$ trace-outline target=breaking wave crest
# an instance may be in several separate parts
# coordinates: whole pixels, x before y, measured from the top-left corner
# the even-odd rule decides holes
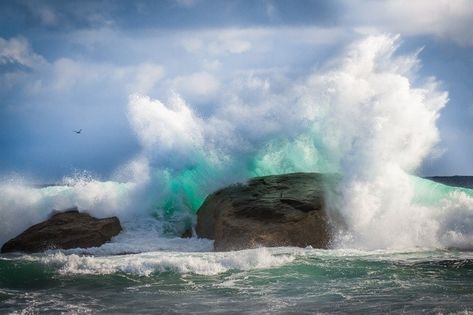
[[[21,257],[24,259],[40,263],[51,266],[56,266],[61,274],[112,274],[118,272],[143,276],[149,276],[154,273],[165,272],[174,272],[182,274],[190,273],[202,275],[214,275],[231,270],[249,270],[267,268],[284,265],[293,261],[295,257],[289,254],[273,254],[268,249],[262,248],[236,252],[220,253],[201,253],[179,252],[151,252],[132,255],[110,256],[94,256],[71,254],[65,254],[61,252],[43,256],[37,256]]]

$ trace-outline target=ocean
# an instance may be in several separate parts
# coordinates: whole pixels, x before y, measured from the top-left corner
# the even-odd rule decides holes
[[[125,220],[123,233],[101,247],[88,249],[55,250],[36,254],[1,254],[0,259],[0,313],[21,314],[55,314],[136,313],[140,314],[177,313],[215,314],[334,313],[455,313],[467,314],[473,311],[473,253],[468,246],[452,246],[462,244],[457,241],[448,246],[422,246],[418,244],[411,247],[401,246],[382,249],[361,248],[352,242],[338,243],[328,250],[290,247],[261,248],[230,252],[212,252],[213,241],[195,238],[184,239],[169,233],[171,220],[156,215],[146,218]],[[456,188],[416,177],[419,198],[425,203],[437,203],[448,194],[471,193],[468,188]],[[464,185],[473,182],[472,178],[460,178]],[[402,240],[403,235],[390,235],[391,238]],[[54,186],[30,189],[59,189]],[[467,221],[464,227],[456,227],[458,231],[469,227]],[[463,231],[467,239],[471,231]],[[441,177],[432,179],[445,182]],[[462,220],[468,220],[471,216],[464,216]],[[449,184],[456,179],[448,178]]]
[[[452,250],[374,251],[301,249],[302,248],[261,248],[229,253],[157,251],[137,254],[92,256],[58,252],[45,254],[2,257],[0,261],[0,312],[24,314],[51,313],[140,313],[201,313],[237,314],[310,313],[457,313],[468,314],[473,308],[473,253]]]

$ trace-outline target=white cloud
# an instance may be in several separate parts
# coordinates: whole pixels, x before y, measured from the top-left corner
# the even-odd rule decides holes
[[[225,54],[241,54],[249,51],[252,47],[251,40],[254,36],[258,36],[261,34],[259,30],[245,29],[247,30],[241,29],[236,30],[230,29],[225,29],[223,30],[218,30],[195,32],[184,37],[181,41],[183,47],[190,52],[203,52],[216,55]]]
[[[84,64],[68,58],[62,58],[55,61],[52,66],[52,76],[51,81],[43,83],[49,84],[49,87],[57,92],[63,93],[79,84],[89,83],[97,81],[101,75],[104,75],[103,69],[98,69],[104,67],[98,67],[95,69],[91,68],[90,65]]]
[[[201,56],[205,59],[217,58],[222,61],[225,57],[253,58],[264,54],[265,58],[270,54],[272,57],[283,54],[299,45],[313,47],[338,44],[345,42],[352,38],[354,33],[338,27],[330,27],[299,26],[295,27],[267,27],[231,28],[207,30],[199,30],[191,32],[187,31],[179,32],[173,34],[175,42],[182,47],[186,51],[196,56]],[[297,54],[304,53],[300,51]],[[281,48],[283,44],[285,48]]]
[[[37,94],[47,91],[53,91],[57,93],[69,93],[80,87],[104,86],[109,85],[114,86],[125,93],[151,93],[158,83],[164,76],[164,70],[163,66],[152,63],[144,63],[126,66],[110,64],[97,63],[80,61],[68,58],[61,58],[43,68],[43,72],[35,74],[40,77],[30,85],[30,92]]]
[[[239,38],[235,36],[228,36],[224,33],[218,40],[210,42],[208,48],[209,52],[216,54],[226,53],[239,54],[249,51],[251,47],[251,43],[249,41]]]
[[[9,39],[5,39],[0,37],[0,64],[16,64],[24,66],[30,68],[35,68],[46,63],[46,60],[41,56],[33,52],[29,43],[27,39],[23,37],[16,37]]]
[[[222,62],[217,59],[210,60],[204,59],[203,64],[203,68],[207,71],[217,71],[221,69],[223,65]]]
[[[192,98],[200,98],[202,97],[207,98],[215,95],[220,87],[220,81],[213,75],[207,72],[197,72],[187,75],[179,76],[172,80],[171,86],[174,90],[187,97]]]
[[[461,45],[473,45],[473,1],[467,0],[418,0],[414,1],[406,0],[388,0],[384,1],[362,0],[357,1],[347,1],[347,10],[350,14],[348,19],[352,21],[356,27],[392,32],[400,33],[404,35],[433,35],[443,39],[451,39]]]
[[[164,76],[164,68],[160,65],[153,64],[149,63],[143,63],[132,69],[129,69],[128,72],[132,72],[132,80],[129,86],[129,89],[136,93],[140,93],[144,94],[152,91],[158,81],[159,82]]]
[[[185,49],[190,52],[196,52],[202,49],[203,49],[204,45],[203,41],[197,38],[189,37],[187,38],[182,39],[182,44]]]

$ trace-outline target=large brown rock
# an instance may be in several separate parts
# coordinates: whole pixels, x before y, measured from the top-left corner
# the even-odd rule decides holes
[[[100,246],[106,242],[110,241],[112,237],[120,233],[122,228],[117,217],[101,219],[97,219],[86,213],[80,213],[77,208],[72,208],[61,212],[56,212],[47,220],[32,226],[16,237],[10,240],[2,246],[1,252],[37,252],[52,249],[84,248]]]
[[[208,196],[198,211],[196,231],[198,236],[215,240],[214,245],[216,251],[236,250],[264,246],[294,246],[305,247],[310,245],[315,248],[327,248],[331,239],[331,227],[329,218],[325,209],[325,201],[324,196],[327,189],[334,177],[316,173],[294,173],[290,174],[253,178],[246,184],[233,185],[220,190]]]

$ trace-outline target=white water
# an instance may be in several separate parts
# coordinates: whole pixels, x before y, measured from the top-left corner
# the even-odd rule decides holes
[[[134,236],[121,237],[122,248],[114,251],[134,251],[133,247],[146,251],[166,247],[170,229],[179,234],[193,219],[192,215],[207,194],[219,187],[252,176],[301,171],[338,172],[343,173],[343,180],[337,191],[329,196],[331,208],[340,210],[349,227],[340,233],[337,246],[368,249],[425,247],[434,248],[454,247],[471,248],[473,237],[473,199],[467,191],[424,190],[430,184],[413,179],[410,175],[431,152],[439,138],[436,121],[447,101],[447,93],[441,90],[434,78],[418,78],[415,73],[419,63],[417,55],[397,55],[398,37],[379,34],[356,41],[319,70],[287,86],[272,89],[272,82],[256,77],[222,90],[222,99],[208,114],[201,116],[178,95],[173,95],[166,103],[141,95],[131,95],[129,101],[129,120],[142,146],[142,152],[126,165],[120,167],[110,181],[102,181],[82,175],[64,179],[63,185],[37,189],[18,179],[2,180],[0,186],[0,243],[14,236],[29,226],[46,218],[52,209],[61,209],[76,206],[97,216],[119,215],[127,231],[135,231]],[[419,191],[429,194],[439,194],[437,202],[429,204],[415,199]],[[153,231],[146,228],[142,234],[136,232],[151,215],[158,221]],[[167,240],[149,244],[150,236]],[[177,250],[183,249],[182,244],[177,240],[174,245]]]
[[[278,254],[265,248],[260,248],[236,252],[218,253],[174,252],[159,251],[115,256],[95,256],[72,254],[65,254],[61,251],[39,256],[34,255],[21,257],[22,260],[35,261],[47,265],[57,266],[60,274],[111,274],[120,272],[144,276],[148,276],[153,273],[170,271],[183,274],[190,273],[204,275],[214,275],[231,270],[250,270],[268,268],[279,266],[292,262],[296,257],[291,253]]]

